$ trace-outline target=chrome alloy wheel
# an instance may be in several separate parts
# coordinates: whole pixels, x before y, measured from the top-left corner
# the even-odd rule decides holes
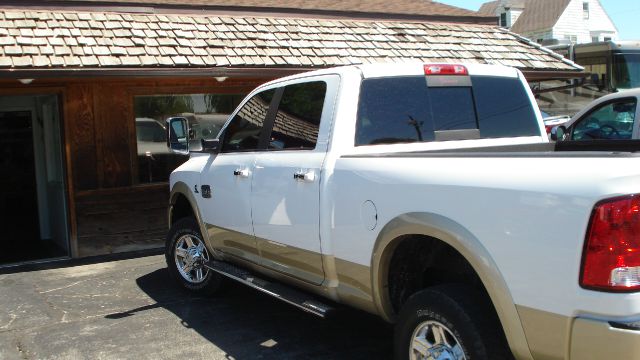
[[[410,360],[465,360],[466,358],[463,350],[458,339],[454,336],[452,331],[444,325],[437,321],[429,320],[418,325],[413,333],[409,350]]]
[[[182,235],[176,242],[174,256],[177,268],[181,276],[190,283],[197,284],[205,280],[209,270],[204,265],[205,262],[209,260],[209,255],[205,246],[202,240],[192,235]]]

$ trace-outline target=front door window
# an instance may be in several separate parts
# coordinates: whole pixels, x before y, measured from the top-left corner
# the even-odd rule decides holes
[[[636,98],[622,99],[613,102],[604,104],[589,113],[576,122],[571,132],[571,140],[592,140],[631,139],[634,127],[636,110]]]

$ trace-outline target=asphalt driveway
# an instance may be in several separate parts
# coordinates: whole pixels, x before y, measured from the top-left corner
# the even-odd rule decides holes
[[[321,320],[270,297],[238,284],[221,296],[209,298],[191,296],[180,289],[170,280],[162,256],[149,256],[139,258],[86,265],[0,275],[0,359],[238,359],[387,359],[391,358],[392,328],[374,317],[354,310],[343,310],[333,319]]]

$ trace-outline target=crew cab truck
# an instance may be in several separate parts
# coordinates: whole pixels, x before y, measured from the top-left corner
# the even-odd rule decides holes
[[[578,151],[549,142],[533,97],[521,73],[514,68],[473,64],[391,64],[340,67],[295,75],[262,85],[246,97],[215,139],[191,139],[186,119],[169,119],[169,145],[180,153],[192,148],[190,159],[172,173],[166,258],[170,272],[185,289],[206,294],[218,291],[232,278],[319,316],[325,316],[338,304],[347,304],[395,323],[394,356],[398,359],[627,359],[640,357],[640,195],[640,159],[634,152]]]

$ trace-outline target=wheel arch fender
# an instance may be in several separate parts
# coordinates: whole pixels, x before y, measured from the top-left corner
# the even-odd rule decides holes
[[[392,307],[388,291],[388,274],[391,257],[403,237],[414,235],[427,236],[441,241],[449,245],[461,254],[472,267],[482,282],[495,308],[511,349],[518,358],[532,358],[518,312],[507,284],[497,265],[488,251],[478,239],[462,225],[446,217],[432,213],[416,213],[405,213],[394,218],[385,225],[379,233],[374,246],[371,262],[371,276],[374,302],[379,314],[388,321],[394,321],[396,316]]]
[[[196,199],[190,187],[185,182],[178,181],[172,186],[169,199],[168,216],[168,223],[170,228],[172,224],[177,219],[173,219],[173,213],[174,207],[180,197],[184,197],[189,204],[204,239],[207,244],[210,244],[208,236],[208,232],[205,225]]]

